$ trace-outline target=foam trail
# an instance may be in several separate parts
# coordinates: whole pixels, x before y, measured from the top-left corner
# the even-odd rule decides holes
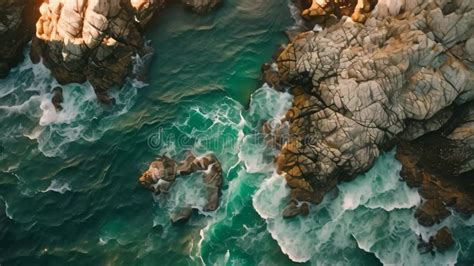
[[[62,183],[56,180],[53,180],[50,185],[47,189],[40,191],[43,192],[43,193],[51,191],[56,192],[62,194],[66,193],[67,191],[71,191],[71,189],[68,183]]]
[[[319,264],[339,264],[347,258],[347,263],[364,264],[360,249],[374,254],[383,264],[427,265],[450,265],[456,261],[458,250],[454,249],[434,257],[428,254],[422,255],[417,251],[418,237],[418,231],[412,226],[417,222],[413,215],[415,206],[419,205],[420,197],[416,191],[407,187],[405,183],[399,181],[400,164],[394,159],[394,151],[381,157],[370,171],[351,182],[339,185],[340,192],[338,197],[332,200],[327,197],[319,206],[313,206],[310,214],[306,217],[299,217],[289,220],[283,219],[281,213],[287,200],[288,190],[283,188],[284,179],[275,175],[263,184],[254,196],[253,205],[261,217],[266,219],[269,231],[284,253],[288,255],[290,259],[296,262],[304,262],[309,261]],[[436,230],[431,228],[429,234],[433,234]]]
[[[14,220],[12,215],[13,214],[9,213],[9,206],[6,200],[2,198],[3,202],[4,200],[5,208],[5,213],[7,217],[11,220]]]

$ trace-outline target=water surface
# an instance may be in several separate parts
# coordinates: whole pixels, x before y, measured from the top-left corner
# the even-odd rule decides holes
[[[204,265],[290,265],[300,261],[309,264],[332,264],[377,265],[381,263],[430,264],[459,261],[463,264],[472,264],[473,248],[470,241],[474,236],[473,221],[454,216],[443,223],[451,225],[460,240],[452,251],[441,255],[419,255],[416,250],[417,234],[427,237],[442,225],[427,229],[420,228],[413,217],[414,208],[420,201],[418,194],[397,180],[400,166],[390,153],[381,158],[374,169],[354,182],[341,185],[338,197],[313,208],[309,217],[283,221],[280,214],[289,193],[283,179],[274,173],[273,160],[274,151],[265,146],[258,133],[264,120],[281,118],[292,101],[288,93],[278,93],[260,83],[260,65],[270,60],[277,46],[287,42],[283,31],[294,24],[287,1],[227,0],[221,8],[205,16],[190,14],[177,5],[168,6],[153,21],[146,35],[157,51],[150,68],[148,85],[130,80],[121,91],[112,92],[117,99],[117,106],[107,108],[98,104],[89,84],[72,84],[65,87],[64,111],[57,115],[51,108],[49,90],[57,84],[42,65],[33,65],[27,60],[0,83],[0,224],[0,264],[6,265]],[[221,206],[215,213],[196,213],[186,226],[176,227],[170,225],[168,212],[190,204],[199,209],[204,203],[198,177],[179,179],[169,196],[155,197],[138,185],[137,178],[155,157],[162,154],[181,159],[190,150],[197,154],[214,152],[223,164],[225,180]]]

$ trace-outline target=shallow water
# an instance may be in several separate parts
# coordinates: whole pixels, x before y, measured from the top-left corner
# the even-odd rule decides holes
[[[390,153],[383,156],[372,170],[355,181],[341,185],[338,197],[313,208],[309,217],[286,221],[279,216],[288,193],[282,178],[273,172],[273,151],[265,146],[259,131],[264,120],[281,118],[291,102],[290,94],[276,92],[260,84],[260,65],[270,59],[277,46],[287,41],[282,31],[294,24],[287,1],[276,1],[271,5],[261,0],[226,0],[222,8],[204,17],[187,13],[178,5],[169,6],[157,16],[146,35],[157,49],[150,70],[149,85],[130,80],[122,90],[113,93],[117,100],[117,106],[106,108],[97,103],[90,84],[71,84],[64,88],[64,111],[56,114],[49,103],[49,90],[56,85],[46,68],[26,61],[5,80],[0,81],[0,182],[0,264],[7,265],[146,265],[289,265],[299,262],[310,264],[370,265],[403,263],[407,265],[457,262],[472,266],[474,250],[471,243],[474,238],[473,219],[467,221],[455,216],[443,223],[452,225],[459,240],[454,250],[442,255],[419,255],[416,250],[417,233],[426,238],[436,230],[419,228],[413,218],[414,207],[420,200],[418,194],[398,181],[399,165]],[[176,227],[169,225],[169,212],[182,206],[191,205],[199,209],[204,203],[199,177],[180,178],[170,195],[155,197],[138,185],[137,178],[157,155],[165,154],[172,157],[183,158],[189,149],[198,155],[213,151],[221,161],[225,176],[221,206],[216,212],[195,214],[186,226]]]

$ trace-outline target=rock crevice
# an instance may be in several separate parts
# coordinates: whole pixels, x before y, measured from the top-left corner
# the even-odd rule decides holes
[[[291,189],[291,201],[307,201],[318,204],[327,192],[331,191],[340,181],[350,180],[360,173],[367,171],[382,152],[402,140],[413,140],[440,129],[454,116],[452,107],[460,106],[474,99],[474,70],[471,59],[474,18],[474,1],[420,1],[408,2],[400,1],[399,6],[394,6],[393,1],[380,1],[364,23],[356,23],[350,19],[345,19],[319,32],[310,31],[301,33],[282,51],[277,60],[279,81],[274,83],[289,85],[294,96],[293,105],[285,117],[290,124],[288,142],[284,144],[277,159],[278,171],[284,175]],[[472,125],[468,124],[454,131],[457,138],[465,140],[470,138]],[[464,170],[473,169],[472,164],[467,163]]]

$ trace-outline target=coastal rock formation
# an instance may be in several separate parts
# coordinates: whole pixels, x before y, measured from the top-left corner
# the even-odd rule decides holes
[[[316,24],[323,24],[332,18],[339,19],[343,16],[351,17],[353,21],[362,23],[366,21],[371,12],[377,4],[377,0],[298,0],[297,4],[302,11],[302,17],[309,23],[311,28]]]
[[[33,40],[33,45],[31,53],[34,62],[38,62],[41,57],[44,63],[51,71],[60,84],[90,82],[94,88],[100,101],[106,103],[113,103],[113,99],[107,95],[107,90],[114,87],[120,87],[131,70],[133,56],[138,55],[143,56],[152,51],[146,47],[140,29],[148,22],[155,10],[164,4],[164,0],[155,1],[135,0],[128,1],[90,0],[71,1],[67,0],[44,1],[40,8],[41,16],[36,25],[36,36]]]
[[[326,193],[330,191],[341,181],[348,181],[370,168],[381,152],[390,148],[400,140],[410,141],[439,129],[449,120],[454,109],[474,99],[474,74],[472,57],[474,32],[474,2],[467,0],[451,1],[401,1],[398,9],[385,5],[388,1],[381,1],[364,24],[344,20],[320,32],[304,32],[297,36],[280,55],[277,61],[280,83],[289,85],[294,96],[293,106],[285,116],[290,125],[288,139],[277,158],[278,171],[284,175],[291,190],[291,200],[320,203]],[[472,130],[472,124],[468,122],[454,131],[447,138],[465,140]],[[472,162],[467,161],[457,168],[464,173],[473,167]]]
[[[33,62],[38,63],[41,58],[60,84],[90,82],[94,88],[99,100],[107,104],[114,103],[114,99],[110,98],[107,93],[108,89],[121,87],[132,70],[133,57],[137,56],[143,59],[150,59],[154,49],[147,45],[143,37],[142,30],[158,8],[164,7],[166,0],[56,0],[52,1],[44,1],[40,8],[41,16],[36,24],[36,36],[33,40],[31,56]],[[200,13],[206,12],[217,5],[219,1],[215,0],[207,0],[194,1],[182,0],[185,5]]]
[[[189,154],[185,160],[177,162],[165,156],[159,157],[156,161],[152,162],[149,168],[139,179],[140,184],[145,188],[150,190],[157,194],[164,193],[168,193],[175,180],[180,176],[184,176],[189,175],[195,172],[201,172],[203,180],[206,185],[207,195],[207,202],[202,211],[215,211],[219,206],[220,191],[223,183],[222,171],[220,163],[214,155],[210,154],[200,157],[196,157],[192,154]],[[184,210],[173,215],[172,214],[173,222],[180,221],[187,218],[185,217],[192,212]]]
[[[23,47],[30,41],[34,31],[34,24],[39,15],[37,1],[29,0],[0,0],[0,78],[5,78],[8,74],[11,68],[17,65],[23,58]]]
[[[182,0],[183,3],[186,8],[188,8],[194,12],[200,14],[208,12],[213,9],[219,4],[220,4],[220,0]]]
[[[415,140],[401,142],[397,149],[397,158],[403,165],[401,176],[409,186],[418,188],[420,194],[425,200],[416,212],[415,216],[421,225],[430,226],[443,220],[451,214],[449,207],[466,216],[474,213],[474,171],[474,102],[457,107],[453,112],[452,118],[440,129]]]

